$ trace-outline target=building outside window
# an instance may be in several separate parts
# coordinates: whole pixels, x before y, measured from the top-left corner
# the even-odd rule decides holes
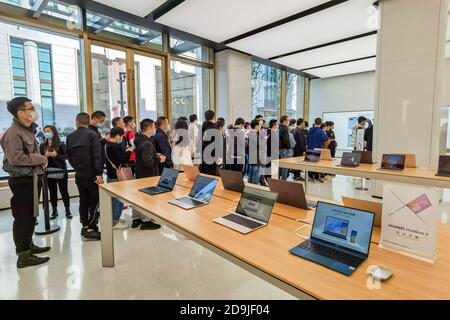
[[[297,119],[303,117],[304,97],[304,78],[296,74],[291,73],[287,71],[286,92],[286,114],[292,119]]]
[[[251,94],[252,108],[252,118],[259,114],[263,115],[266,121],[273,119],[279,119],[281,106],[281,70],[253,61],[251,69],[252,75],[252,90]]]

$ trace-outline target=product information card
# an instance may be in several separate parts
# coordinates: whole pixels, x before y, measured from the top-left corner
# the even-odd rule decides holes
[[[384,185],[383,198],[382,229],[380,246],[384,248],[389,248],[399,252],[425,261],[432,262],[436,259],[436,244],[438,217],[437,209],[439,201],[439,193],[436,189],[400,184],[386,184]]]

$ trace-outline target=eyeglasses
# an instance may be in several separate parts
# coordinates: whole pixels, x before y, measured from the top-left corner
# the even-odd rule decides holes
[[[34,107],[30,108],[26,108],[20,110],[24,111],[36,111],[36,108]]]

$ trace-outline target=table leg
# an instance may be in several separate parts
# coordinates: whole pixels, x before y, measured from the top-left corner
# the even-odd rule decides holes
[[[308,186],[307,188],[308,182],[308,170],[305,170],[305,185],[304,190],[305,194],[307,194]]]
[[[278,179],[279,177],[279,167],[278,162],[274,161],[272,161],[271,166],[271,175],[272,179]]]
[[[105,267],[114,267],[114,254],[113,231],[112,204],[112,199],[111,195],[107,192],[100,188],[99,192],[100,204],[100,215],[101,237],[101,244],[102,266]]]

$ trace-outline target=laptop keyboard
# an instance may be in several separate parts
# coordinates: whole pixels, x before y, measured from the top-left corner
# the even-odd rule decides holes
[[[231,221],[240,225],[253,229],[257,228],[263,225],[263,224],[253,221],[237,215],[233,214],[230,214],[226,216],[221,217],[227,220]]]
[[[363,261],[364,260],[360,258],[346,253],[327,246],[312,242],[308,240],[300,244],[299,247],[303,249],[332,259],[340,262],[347,265],[355,267],[359,265]]]
[[[189,205],[196,206],[203,205],[204,203],[193,199],[191,198],[185,197],[180,200],[181,202]]]

